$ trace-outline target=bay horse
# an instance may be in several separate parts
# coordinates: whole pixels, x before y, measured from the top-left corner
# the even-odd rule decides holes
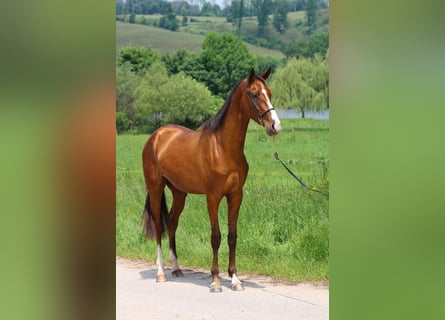
[[[271,72],[270,68],[257,77],[253,68],[247,77],[234,86],[230,95],[216,115],[205,122],[196,131],[177,125],[166,125],[156,130],[147,141],[142,152],[143,169],[147,192],[143,221],[144,229],[148,239],[157,239],[157,282],[167,282],[161,248],[161,240],[167,228],[170,248],[169,258],[172,264],[172,276],[184,276],[177,261],[175,234],[187,194],[205,194],[211,227],[211,244],[213,251],[213,261],[211,269],[213,280],[210,286],[210,292],[222,292],[219,276],[218,254],[221,238],[218,216],[218,206],[225,195],[228,205],[228,232],[229,262],[228,273],[231,278],[231,288],[236,291],[245,289],[236,275],[235,255],[237,236],[237,222],[243,195],[242,189],[248,173],[248,165],[244,153],[244,146],[247,128],[250,118],[264,127],[268,135],[273,136],[281,131],[280,121],[271,101],[271,92],[265,82]],[[164,190],[166,185],[172,192],[172,207],[168,213]]]

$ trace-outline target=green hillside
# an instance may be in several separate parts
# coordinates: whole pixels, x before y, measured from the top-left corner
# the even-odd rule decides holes
[[[148,46],[162,53],[167,52],[173,52],[180,48],[182,48],[194,52],[199,52],[206,33],[212,30],[201,28],[202,31],[194,33],[182,31],[178,32],[173,32],[168,30],[146,25],[124,23],[122,22],[116,21],[116,39],[117,49],[121,48],[128,45],[139,46]],[[261,56],[268,56],[280,59],[285,56],[278,50],[273,50],[262,47],[256,46],[246,43],[247,47],[255,54]],[[225,31],[229,32],[232,30],[213,30],[219,32]],[[207,19],[225,19],[213,17]],[[208,17],[201,17],[202,21]],[[214,23],[214,27],[219,25]],[[194,26],[196,31],[199,29]]]
[[[255,53],[265,56],[282,57],[282,54],[272,51],[262,50],[262,48],[272,48],[281,50],[284,44],[289,44],[308,39],[305,33],[306,11],[299,11],[295,12],[289,12],[287,16],[289,28],[280,34],[272,25],[273,15],[269,16],[269,23],[265,28],[265,38],[257,38],[258,26],[257,16],[244,17],[242,21],[242,26],[240,32],[240,37],[249,43],[254,45],[250,49]],[[196,46],[196,42],[201,42],[199,37],[193,37],[194,35],[203,36],[212,31],[219,33],[225,32],[238,33],[234,24],[227,22],[226,17],[206,16],[189,16],[186,25],[180,24],[178,32],[174,33],[166,32],[161,32],[157,30],[149,30],[156,33],[149,35],[149,41],[161,51],[168,51],[180,47],[193,51],[200,51],[200,45]],[[154,15],[136,15],[135,20],[139,27],[132,25],[122,23],[117,27],[118,37],[118,46],[129,44],[147,45],[147,38],[146,31],[149,25],[153,27],[159,23],[160,15],[155,13]],[[317,13],[317,26],[315,32],[328,32],[329,20],[328,9],[319,9]],[[118,15],[120,21],[124,22],[129,22],[129,15]],[[170,49],[171,42],[177,42],[177,45],[173,44]],[[177,16],[177,20],[181,20],[181,16]],[[166,38],[167,43],[163,42]]]
[[[116,43],[118,49],[129,45],[138,46],[150,47],[157,50],[162,53],[165,52],[173,52],[180,48],[186,49],[190,51],[197,52],[201,50],[201,44],[204,39],[202,35],[187,34],[180,32],[173,32],[168,30],[146,25],[124,23],[117,21],[116,24]]]

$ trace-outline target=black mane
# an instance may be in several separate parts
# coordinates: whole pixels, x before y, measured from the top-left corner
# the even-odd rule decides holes
[[[208,129],[212,131],[215,131],[223,122],[228,110],[231,103],[232,98],[236,90],[242,81],[241,79],[232,89],[231,93],[225,101],[222,107],[216,114],[216,115],[210,118],[203,123],[200,127],[202,129]]]

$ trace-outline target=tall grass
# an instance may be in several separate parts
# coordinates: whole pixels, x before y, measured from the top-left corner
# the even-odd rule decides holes
[[[254,123],[250,124],[246,138],[245,151],[250,167],[250,171],[244,189],[244,197],[238,221],[237,265],[239,273],[254,272],[291,280],[319,280],[328,278],[329,238],[329,223],[328,200],[320,194],[308,192],[289,176],[273,156],[274,151],[279,152],[280,158],[299,174],[306,183],[326,190],[329,185],[329,160],[328,156],[329,136],[328,120],[294,119],[283,121],[283,132],[274,139],[266,136],[263,128]],[[155,241],[146,241],[141,226],[141,216],[145,199],[145,187],[141,166],[141,151],[148,137],[144,135],[126,135],[117,137],[117,200],[116,235],[117,255],[156,261]],[[188,195],[185,208],[181,216],[177,233],[177,248],[180,265],[210,268],[212,257],[210,241],[210,224],[204,195]],[[222,237],[219,258],[220,270],[226,270],[228,263],[227,230],[227,205],[223,199],[219,209],[219,215]],[[163,248],[168,248],[168,239],[163,242]],[[166,191],[168,202],[171,202],[170,192]],[[168,250],[163,250],[167,262]]]

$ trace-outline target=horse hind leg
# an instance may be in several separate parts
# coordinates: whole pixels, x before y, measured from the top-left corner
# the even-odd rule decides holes
[[[146,203],[144,214],[144,228],[149,239],[151,235],[155,237],[157,242],[157,259],[156,263],[158,268],[156,279],[157,282],[167,282],[167,277],[164,270],[164,263],[162,255],[162,250],[161,243],[165,228],[165,221],[167,217],[165,196],[162,191],[160,192],[151,191],[147,194],[147,198]],[[154,223],[154,233],[152,226]]]
[[[184,207],[187,194],[180,191],[175,188],[168,183],[168,185],[172,192],[173,198],[172,204],[167,225],[169,234],[169,241],[170,247],[169,258],[172,264],[172,275],[178,277],[182,277],[183,273],[180,268],[177,261],[178,256],[177,256],[175,235],[178,225],[180,215],[182,212]]]

